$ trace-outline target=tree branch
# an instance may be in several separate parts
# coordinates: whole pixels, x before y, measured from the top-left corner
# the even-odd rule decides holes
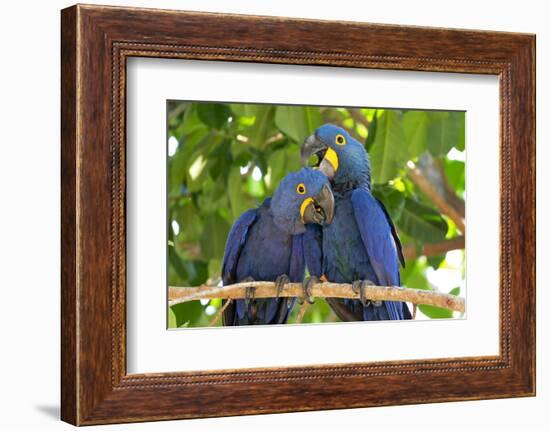
[[[246,292],[249,287],[255,288],[254,298],[277,298],[277,288],[274,282],[258,281],[253,281],[213,288],[209,286],[193,287],[169,287],[169,305],[196,300],[220,298],[227,299],[242,299],[247,297]],[[391,286],[378,286],[370,285],[365,290],[365,298],[375,301],[385,300],[410,302],[414,304],[425,304],[444,308],[463,313],[465,309],[465,302],[464,298],[438,292]],[[311,288],[310,294],[314,297],[333,298],[344,298],[359,299],[359,294],[353,291],[351,284],[342,284],[325,282],[314,284]],[[279,297],[301,297],[303,293],[302,283],[287,283],[280,293]]]
[[[414,244],[408,245],[403,247],[403,254],[406,259],[414,259],[420,256],[424,256],[428,257],[441,255],[451,250],[464,249],[465,247],[465,236],[460,236],[434,243],[428,243],[419,248],[417,248]]]
[[[360,109],[356,108],[349,108],[347,109],[350,115],[356,123],[359,123],[363,125],[368,129],[370,124],[370,123]]]
[[[458,197],[448,185],[444,175],[437,163],[429,153],[424,153],[420,158],[417,164],[409,167],[409,177],[419,188],[422,192],[428,196],[440,211],[451,219],[462,233],[465,233],[465,208],[464,201]]]
[[[189,104],[185,102],[180,102],[170,111],[168,115],[170,121],[178,116],[187,108]]]

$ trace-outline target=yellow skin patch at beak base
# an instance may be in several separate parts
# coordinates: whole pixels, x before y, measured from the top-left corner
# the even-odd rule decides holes
[[[313,198],[309,197],[305,199],[304,200],[301,205],[300,210],[301,220],[304,225],[304,214],[308,206],[314,202]]]
[[[336,153],[332,148],[328,148],[325,154],[324,159],[326,159],[332,166],[335,172],[338,170],[339,163],[337,154]]]

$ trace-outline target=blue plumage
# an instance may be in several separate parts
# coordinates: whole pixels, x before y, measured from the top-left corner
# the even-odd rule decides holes
[[[322,263],[310,265],[310,272],[315,275],[324,275],[330,281],[342,283],[352,283],[359,280],[368,280],[378,285],[400,285],[399,260],[403,261],[400,242],[392,222],[385,208],[370,192],[370,165],[367,153],[363,146],[341,128],[331,125],[324,125],[319,128],[316,133],[306,140],[302,148],[302,156],[305,160],[312,154],[317,153],[321,159],[319,169],[328,175],[331,180],[335,198],[335,215],[331,224],[320,229],[311,230],[309,244],[322,244],[320,249],[309,253],[322,256]],[[385,301],[380,305],[369,304],[365,307],[359,300],[348,300],[328,299],[329,303],[342,320],[399,320],[412,317],[405,303]]]
[[[323,223],[332,217],[334,203],[327,179],[322,173],[307,168],[287,175],[281,182],[272,199],[268,197],[259,208],[246,211],[234,224],[227,239],[222,267],[222,278],[224,285],[230,284],[249,279],[261,281],[275,281],[279,276],[287,275],[291,282],[302,282],[305,269],[305,261],[303,237],[307,223]],[[236,300],[225,309],[223,317],[225,325],[275,324],[285,323],[296,300],[287,298],[268,299]]]

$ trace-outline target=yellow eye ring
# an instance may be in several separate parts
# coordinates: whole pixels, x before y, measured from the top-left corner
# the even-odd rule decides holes
[[[346,144],[346,138],[341,134],[337,134],[335,140],[336,144],[342,146]]]
[[[306,187],[303,183],[299,183],[296,187],[296,190],[298,194],[302,195],[306,193]]]

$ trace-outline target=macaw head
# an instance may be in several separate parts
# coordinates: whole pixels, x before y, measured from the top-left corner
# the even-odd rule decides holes
[[[317,129],[314,133],[305,140],[301,148],[301,156],[303,164],[307,164],[312,155],[316,155],[318,160],[317,163],[318,170],[326,175],[331,181],[336,189],[340,189],[360,185],[370,188],[370,163],[368,155],[363,145],[352,137],[343,129],[331,124],[325,124]]]
[[[276,224],[285,231],[293,235],[305,232],[305,224],[312,224],[326,225],[331,223],[334,215],[334,199],[327,176],[310,168],[303,168],[299,171],[290,173],[283,178],[273,196],[270,207]]]

